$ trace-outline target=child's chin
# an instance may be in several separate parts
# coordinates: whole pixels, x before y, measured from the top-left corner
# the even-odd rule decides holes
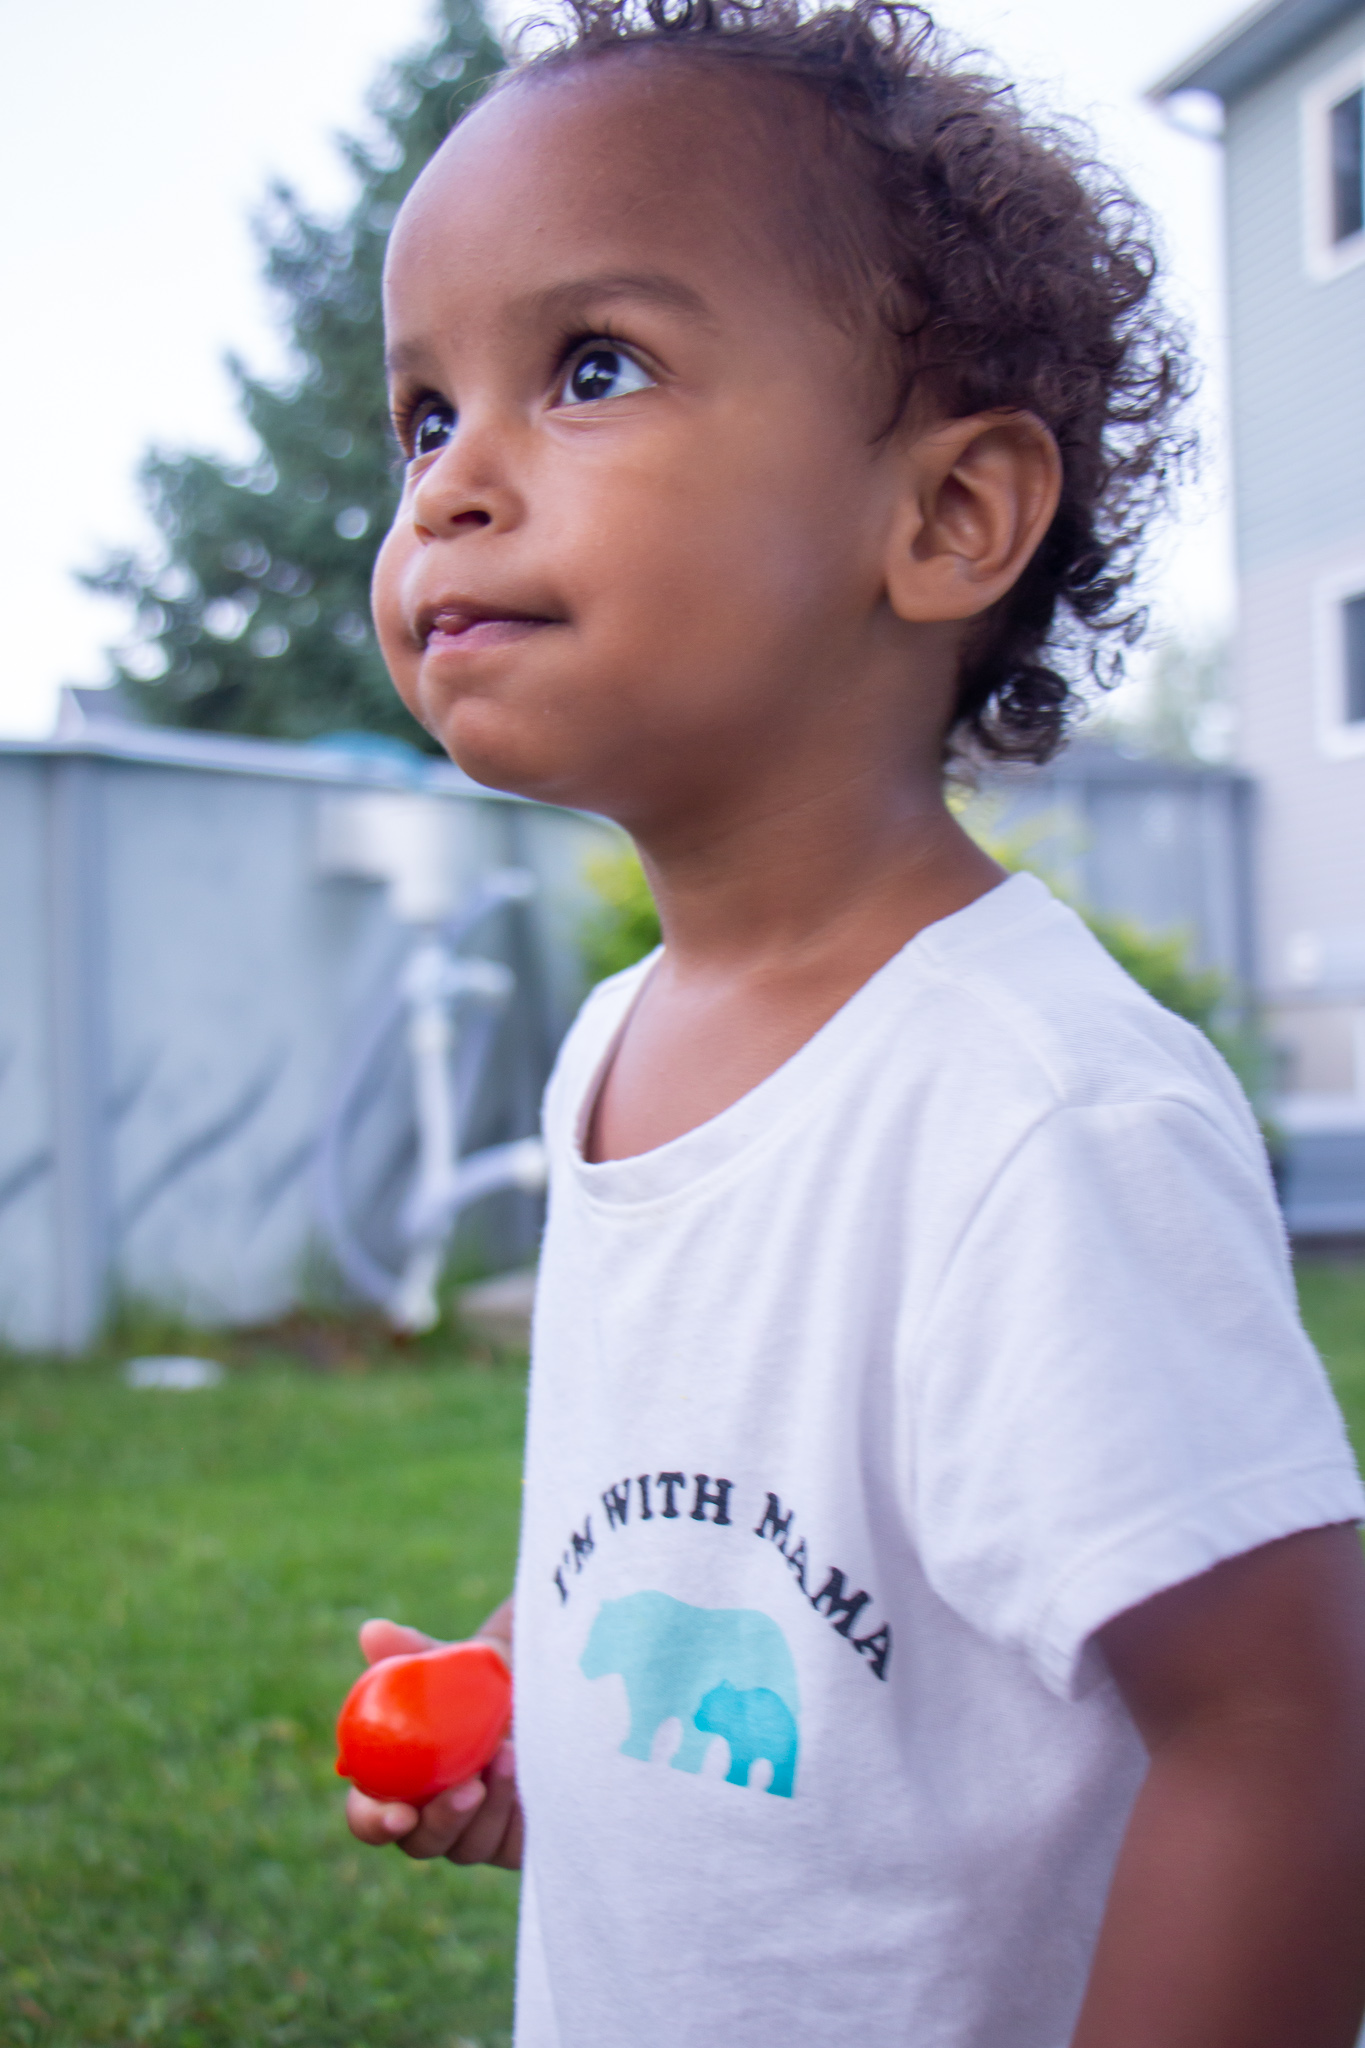
[[[437,735],[452,760],[466,774],[481,785],[503,793],[560,804],[574,805],[580,800],[576,789],[565,785],[574,779],[564,775],[564,762],[546,758],[543,736],[519,735],[505,730],[489,730],[489,721],[455,720]]]

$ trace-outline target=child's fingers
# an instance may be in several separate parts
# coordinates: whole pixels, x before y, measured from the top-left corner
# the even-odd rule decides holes
[[[519,1799],[515,1805],[507,1833],[499,1853],[494,1860],[500,1867],[517,1871],[521,1871],[523,1860],[524,1834],[524,1821]]]
[[[419,1860],[448,1856],[461,1840],[486,1799],[486,1789],[481,1778],[475,1777],[442,1793],[422,1808],[415,1828],[398,1843],[404,1853]]]
[[[460,1864],[491,1863],[510,1868],[519,1867],[521,1834],[519,1801],[517,1794],[514,1753],[510,1744],[505,1744],[485,1774],[486,1796],[471,1814],[468,1824],[446,1854],[448,1859]]]
[[[487,1618],[476,1633],[477,1637],[491,1642],[499,1649],[510,1669],[512,1665],[514,1618],[514,1600],[510,1597],[500,1604]]]
[[[492,1863],[508,1869],[520,1869],[523,1829],[515,1776],[515,1759],[512,1745],[505,1742],[487,1772],[439,1795],[419,1811],[403,1803],[376,1801],[352,1787],[347,1798],[347,1821],[353,1836],[371,1846],[396,1845],[416,1861],[444,1857],[461,1864]]]
[[[433,1638],[419,1630],[381,1618],[373,1618],[363,1623],[359,1631],[359,1644],[367,1662],[371,1664],[386,1657],[417,1652],[436,1647],[440,1639]]]
[[[419,1815],[416,1809],[401,1802],[383,1802],[372,1799],[352,1787],[347,1796],[346,1813],[348,1828],[357,1839],[371,1846],[384,1846],[409,1836],[419,1822]]]

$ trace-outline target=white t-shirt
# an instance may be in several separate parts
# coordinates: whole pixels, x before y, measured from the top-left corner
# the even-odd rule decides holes
[[[596,1086],[649,962],[597,989],[567,1040],[546,1098],[552,1193],[537,1305],[517,1613],[517,1749],[529,1833],[518,1979],[517,2048],[1066,2048],[1080,2001],[1112,1864],[1145,1760],[1137,1734],[1090,1638],[1119,1611],[1228,1557],[1296,1530],[1360,1517],[1365,1500],[1328,1385],[1300,1325],[1260,1136],[1236,1085],[1203,1037],[1143,995],[1038,880],[1020,875],[914,938],[782,1067],[714,1120],[639,1158],[587,1165],[579,1141]]]

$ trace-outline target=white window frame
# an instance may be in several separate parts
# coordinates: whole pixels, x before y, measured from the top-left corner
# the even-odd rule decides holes
[[[1350,568],[1318,580],[1313,587],[1313,660],[1319,746],[1330,759],[1341,759],[1365,756],[1365,718],[1348,721],[1345,631],[1345,603],[1365,596],[1365,559]]]
[[[1309,277],[1318,282],[1329,282],[1365,261],[1365,228],[1340,242],[1332,241],[1332,194],[1329,110],[1357,88],[1365,87],[1365,44],[1301,93],[1300,104],[1303,176],[1305,266]]]

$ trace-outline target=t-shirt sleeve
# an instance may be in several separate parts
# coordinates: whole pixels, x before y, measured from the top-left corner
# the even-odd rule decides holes
[[[1329,1383],[1299,1321],[1279,1218],[1262,1164],[1189,1101],[1160,1101],[1055,1110],[1036,1127],[991,1185],[959,1241],[923,1326],[908,1337],[916,1364],[907,1368],[910,1513],[920,1557],[934,1590],[986,1637],[1021,1650],[1055,1693],[1078,1697],[1104,1673],[1089,1639],[1114,1615],[1230,1557],[1298,1530],[1361,1518],[1365,1497]]]

